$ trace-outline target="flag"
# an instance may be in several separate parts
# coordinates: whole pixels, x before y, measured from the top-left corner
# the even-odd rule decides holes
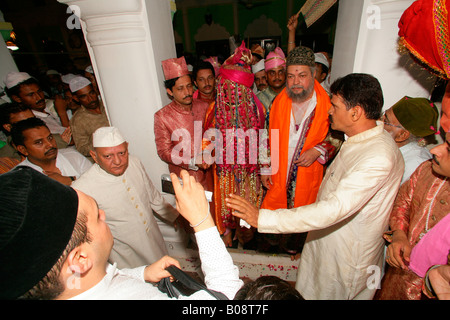
[[[333,6],[338,0],[307,0],[301,9],[300,12],[303,16],[306,23],[307,27],[309,27],[315,22]]]

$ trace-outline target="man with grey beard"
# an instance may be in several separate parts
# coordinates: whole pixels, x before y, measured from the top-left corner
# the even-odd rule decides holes
[[[321,183],[325,165],[335,149],[326,139],[329,128],[328,110],[331,105],[328,94],[315,79],[315,59],[314,52],[309,48],[301,46],[291,50],[286,60],[287,75],[286,88],[277,95],[271,107],[269,118],[269,133],[278,130],[279,134],[279,153],[272,152],[271,157],[272,163],[279,162],[279,170],[271,175],[261,177],[263,185],[268,190],[261,208],[274,210],[279,209],[294,208],[314,203]],[[281,250],[290,254],[293,258],[301,252],[306,234],[297,234],[293,235],[271,235],[266,237],[270,245],[279,246]]]

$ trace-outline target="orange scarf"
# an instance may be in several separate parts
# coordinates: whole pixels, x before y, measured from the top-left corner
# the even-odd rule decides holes
[[[274,210],[287,207],[287,198],[286,185],[288,170],[288,152],[290,120],[292,109],[292,101],[288,96],[285,88],[276,98],[273,103],[271,108],[270,115],[269,130],[279,129],[279,147],[278,154],[271,154],[273,164],[274,162],[273,156],[278,156],[279,164],[278,172],[271,176],[273,184],[266,195],[261,208]],[[311,204],[315,202],[320,185],[322,181],[324,167],[317,160],[309,167],[298,167],[297,180],[295,192],[295,207]],[[314,88],[317,98],[317,103],[315,111],[315,115],[301,153],[314,147],[320,143],[325,139],[329,129],[328,110],[331,105],[330,100],[326,92],[316,80]]]

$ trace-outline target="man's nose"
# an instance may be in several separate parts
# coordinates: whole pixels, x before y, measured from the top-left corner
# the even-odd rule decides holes
[[[118,155],[114,155],[113,158],[113,162],[115,165],[119,165],[121,162],[121,160],[119,156]]]

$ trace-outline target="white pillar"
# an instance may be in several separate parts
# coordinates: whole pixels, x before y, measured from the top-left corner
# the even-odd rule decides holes
[[[401,55],[398,51],[398,23],[402,14],[414,1],[410,0],[397,0],[393,1],[379,0],[365,0],[361,1],[347,0],[339,0],[339,7],[331,79],[333,81],[352,72],[373,74],[380,82],[383,90],[385,100],[384,109],[388,108],[406,95],[414,97],[430,97],[430,93],[434,85],[435,79],[427,71],[423,70],[407,55]]]
[[[175,43],[171,21],[170,1],[149,0],[57,0],[70,6],[78,6],[82,27],[101,93],[111,124],[118,127],[128,141],[130,153],[134,154],[140,158],[146,168],[150,178],[158,189],[161,189],[160,177],[162,173],[168,173],[167,163],[162,162],[157,154],[154,133],[154,113],[171,101],[167,97],[164,87],[161,61],[170,58],[176,57]]]
[[[0,86],[3,88],[4,85],[3,80],[5,78],[6,74],[12,71],[19,71],[9,49],[7,47],[3,37],[1,37],[0,44]],[[11,24],[4,22],[3,18],[3,14],[0,10],[0,29],[7,30],[9,33],[12,29]],[[9,101],[8,97],[5,99]],[[0,88],[0,92],[2,91]]]

